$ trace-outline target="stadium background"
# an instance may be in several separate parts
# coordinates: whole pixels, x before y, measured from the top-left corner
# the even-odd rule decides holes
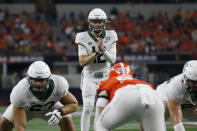
[[[182,71],[183,64],[189,60],[197,58],[197,0],[114,0],[96,0],[92,1],[84,0],[74,0],[70,1],[62,0],[0,0],[0,106],[6,106],[10,103],[9,98],[10,93],[13,87],[20,79],[24,77],[28,66],[35,60],[45,60],[50,66],[53,73],[63,75],[68,81],[70,85],[70,90],[76,97],[81,105],[82,104],[81,91],[79,88],[80,82],[80,75],[82,68],[78,65],[77,46],[74,42],[75,34],[88,29],[87,17],[90,10],[97,7],[102,8],[107,14],[109,18],[108,29],[113,29],[117,31],[119,40],[117,44],[117,61],[123,61],[131,65],[135,73],[135,77],[149,82],[156,86],[166,80]]]

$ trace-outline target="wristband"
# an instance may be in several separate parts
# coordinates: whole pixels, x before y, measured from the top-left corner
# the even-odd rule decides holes
[[[57,109],[60,113],[62,117],[64,115],[63,111],[60,107],[59,109]]]

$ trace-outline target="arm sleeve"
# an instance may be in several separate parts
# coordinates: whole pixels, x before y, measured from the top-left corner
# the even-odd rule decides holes
[[[119,40],[118,39],[117,33],[113,30],[114,40],[115,41]]]
[[[113,44],[112,42],[111,49],[110,47],[109,52],[105,47],[103,51],[104,52],[102,52],[106,60],[110,62],[112,64],[114,64],[116,60],[116,51],[117,53],[116,48],[116,42],[114,42]]]
[[[116,55],[117,51],[116,46],[116,41],[118,40],[117,33],[113,30],[111,31],[113,38],[113,42],[109,48],[109,49],[108,51],[105,47],[103,51],[104,52],[102,52],[106,60],[110,62],[112,64],[114,64],[116,60]]]

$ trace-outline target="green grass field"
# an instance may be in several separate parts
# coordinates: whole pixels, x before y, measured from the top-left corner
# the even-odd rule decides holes
[[[57,126],[52,127],[48,126],[47,122],[41,119],[34,119],[30,121],[29,121],[27,125],[27,130],[25,131],[58,131],[61,129]],[[131,122],[129,123],[128,123],[114,130],[115,131],[139,131],[139,124],[136,122]],[[75,124],[76,131],[80,131],[80,116],[73,116],[73,120]],[[187,126],[189,127],[185,127],[187,131],[197,131],[197,126]],[[91,117],[91,124],[90,131],[93,131],[93,123],[94,117]],[[167,131],[173,131],[173,129],[171,125],[167,125]],[[2,112],[7,108],[5,107],[1,107],[0,109],[0,113],[4,113]],[[80,112],[82,109],[81,105],[78,110]]]

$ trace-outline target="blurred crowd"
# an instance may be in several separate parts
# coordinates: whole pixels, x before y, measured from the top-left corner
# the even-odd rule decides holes
[[[119,53],[128,53],[126,54],[133,53],[176,53],[181,52],[185,53],[195,51],[197,47],[197,11],[192,12],[188,11],[184,14],[179,10],[177,10],[172,18],[169,18],[167,13],[161,11],[151,14],[153,15],[146,19],[139,11],[137,14],[133,14],[120,12],[115,8],[112,8],[109,18],[110,22],[109,21],[107,29],[115,29],[117,32],[119,40],[117,45]],[[82,13],[78,14],[72,14],[68,23],[68,20],[64,18],[61,22],[64,31],[66,35],[70,38],[74,39],[76,32],[83,31],[88,27],[87,22],[87,17]]]
[[[11,14],[8,9],[4,9],[6,10],[0,10],[0,50],[1,54],[8,54],[6,55],[13,54],[48,54],[55,51],[55,52],[62,53],[65,47],[65,45],[56,35],[52,29],[52,27],[46,19],[46,17],[43,13],[35,12],[34,12],[30,14],[25,12],[25,11],[19,14]]]
[[[157,12],[153,12],[152,15],[147,18],[140,12],[134,14],[121,12],[115,7],[111,9],[107,29],[113,29],[117,31],[118,36],[119,40],[117,46],[118,51],[119,54],[124,53],[144,53],[148,54],[153,53],[181,53],[194,52],[197,47],[197,11],[188,11],[184,13],[180,10],[175,10],[173,17],[169,17],[167,13],[161,11]],[[8,9],[0,10],[0,55],[15,55],[13,54],[22,55],[29,55],[27,54],[36,55],[64,54],[77,54],[77,49],[74,43],[74,39],[77,32],[84,31],[88,29],[87,14],[82,11],[80,13],[72,12],[65,12],[64,16],[55,17],[51,19],[48,19],[48,15],[40,12],[27,13],[25,11],[19,14],[15,14],[11,13]]]

